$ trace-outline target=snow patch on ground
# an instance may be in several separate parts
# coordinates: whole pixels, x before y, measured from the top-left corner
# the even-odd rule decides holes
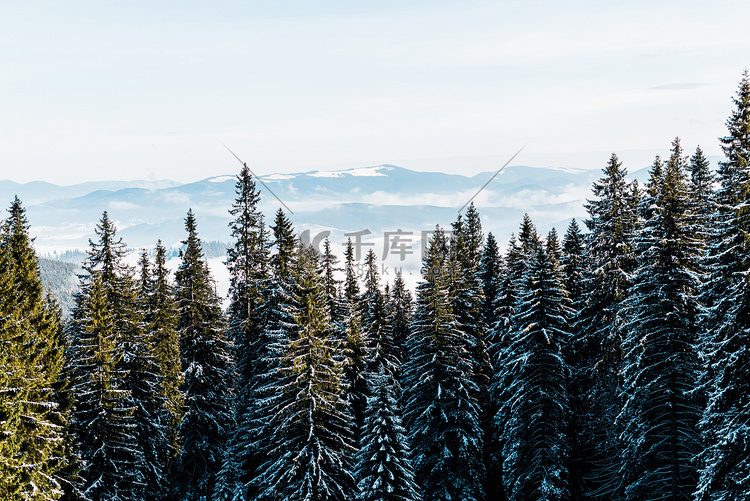
[[[377,166],[375,167],[371,167],[357,168],[338,171],[314,171],[308,174],[310,177],[333,178],[339,178],[348,175],[358,177],[370,177],[385,176],[384,171],[389,171],[394,169],[391,167]]]
[[[261,179],[268,181],[277,181],[294,179],[297,175],[277,174],[270,174],[272,175],[260,176]]]
[[[235,180],[235,176],[219,176],[211,178],[207,181],[211,182],[216,183],[221,183]]]

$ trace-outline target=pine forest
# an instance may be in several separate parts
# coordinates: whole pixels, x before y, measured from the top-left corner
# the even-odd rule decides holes
[[[527,214],[505,244],[483,230],[479,210],[473,205],[433,232],[423,255],[421,282],[411,292],[400,275],[387,284],[370,249],[359,275],[352,241],[338,257],[327,240],[320,251],[302,243],[287,213],[280,209],[268,220],[259,209],[260,190],[246,165],[237,176],[226,262],[231,281],[228,299],[218,296],[192,210],[187,211],[178,269],[167,268],[168,250],[160,241],[133,266],[125,264],[126,247],[106,210],[92,234],[69,317],[43,288],[25,209],[16,197],[0,230],[0,500],[5,501],[439,501],[649,501],[750,501],[750,77],[745,70],[720,142],[726,160],[712,167],[701,149],[675,138],[664,157],[655,157],[647,182],[630,181],[616,153],[607,159],[586,203],[587,219],[543,235]]]

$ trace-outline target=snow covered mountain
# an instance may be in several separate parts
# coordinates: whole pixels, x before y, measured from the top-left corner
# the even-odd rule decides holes
[[[229,208],[234,197],[234,175],[206,178],[195,183],[179,184],[170,181],[148,182],[89,183],[64,187],[38,182],[18,185],[7,181],[0,182],[0,195],[9,202],[16,193],[25,204],[38,250],[43,254],[69,249],[84,249],[95,225],[105,209],[117,223],[120,233],[130,247],[151,247],[159,237],[168,245],[178,245],[183,236],[182,219],[191,206],[198,217],[201,237],[205,240],[228,241]],[[459,210],[494,174],[484,173],[471,177],[431,172],[417,172],[394,166],[384,165],[343,171],[261,175],[262,208],[270,220],[275,210],[282,206],[276,196],[291,210],[290,217],[299,230],[328,230],[340,234],[368,229],[374,233],[399,229],[417,232],[434,229],[435,224],[447,225],[454,220]],[[541,230],[566,224],[570,217],[583,215],[582,202],[589,194],[591,183],[601,172],[567,169],[548,169],[512,166],[500,173],[474,200],[484,219],[486,231],[493,231],[502,240],[516,229],[524,212],[529,212]]]
[[[562,235],[572,217],[584,218],[583,202],[591,195],[591,183],[602,175],[600,170],[587,170],[509,166],[493,179],[492,171],[469,177],[435,172],[417,172],[390,164],[337,171],[314,171],[302,173],[260,175],[261,207],[270,223],[277,208],[287,206],[291,220],[306,239],[318,244],[327,236],[340,256],[347,238],[361,242],[360,255],[372,248],[383,262],[384,279],[393,280],[394,269],[402,268],[409,282],[414,283],[419,275],[421,249],[436,224],[449,229],[462,207],[472,198],[482,217],[484,231],[494,233],[501,245],[517,230],[524,212],[528,212],[542,234],[554,226]],[[229,209],[234,198],[235,175],[225,175],[185,184],[168,181],[110,182],[63,186],[40,182],[18,184],[7,181],[0,182],[0,193],[8,205],[16,193],[25,205],[38,252],[45,257],[59,257],[62,251],[86,248],[103,211],[107,210],[127,245],[132,248],[152,248],[160,238],[167,247],[178,247],[184,237],[183,220],[188,209],[192,208],[197,217],[199,234],[204,241],[229,242]],[[216,257],[214,266],[221,290],[225,277],[220,268],[221,259]]]

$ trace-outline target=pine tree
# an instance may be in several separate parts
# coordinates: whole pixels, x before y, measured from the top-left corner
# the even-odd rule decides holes
[[[371,248],[365,256],[364,290],[359,302],[362,309],[362,326],[368,350],[368,371],[372,373],[378,373],[381,365],[394,375],[397,370],[395,355],[395,348],[391,326],[387,321],[386,300],[380,288],[380,277],[378,271],[377,257]]]
[[[587,294],[574,320],[570,360],[572,370],[571,401],[576,428],[571,431],[576,440],[571,474],[575,480],[573,496],[588,499],[617,499],[620,484],[619,471],[619,441],[614,422],[619,410],[620,374],[622,359],[620,331],[622,325],[621,304],[630,286],[630,277],[636,266],[632,241],[639,224],[638,212],[639,196],[637,185],[626,181],[626,171],[614,153],[603,170],[604,175],[592,188],[595,198],[585,205],[590,218],[585,222],[590,231],[587,237],[584,265],[584,288]]]
[[[275,453],[277,445],[272,440],[271,423],[276,411],[273,402],[274,393],[278,382],[280,361],[293,331],[298,312],[294,297],[294,277],[293,272],[296,267],[297,257],[294,251],[294,230],[290,221],[282,211],[277,211],[273,228],[273,244],[277,251],[270,259],[270,276],[263,281],[261,290],[262,300],[254,315],[257,319],[257,336],[249,349],[254,355],[254,370],[256,375],[249,383],[246,391],[247,399],[242,402],[246,407],[246,413],[238,427],[239,433],[233,445],[238,449],[234,459],[239,462],[241,474],[240,483],[244,488],[245,499],[258,499],[265,486],[258,480],[262,472],[261,467],[268,457]]]
[[[414,481],[414,474],[409,455],[409,448],[406,433],[401,423],[400,408],[397,402],[397,384],[393,376],[382,367],[380,374],[372,378],[372,396],[368,398],[368,403],[365,422],[362,433],[361,446],[355,457],[356,469],[356,478],[359,489],[358,501],[415,501],[420,499],[419,490]]]
[[[482,461],[483,441],[477,383],[474,379],[476,369],[465,334],[460,329],[453,309],[454,301],[451,288],[449,248],[443,231],[437,228],[429,243],[422,267],[423,281],[418,286],[412,334],[408,342],[409,354],[405,367],[404,397],[406,426],[413,449],[413,461],[417,482],[420,486],[425,500],[445,500],[450,499],[477,500],[483,498],[482,483],[485,474]]]
[[[230,344],[225,338],[226,324],[209,270],[197,234],[195,217],[190,209],[185,220],[187,235],[181,255],[181,263],[175,275],[175,298],[178,315],[177,329],[180,337],[180,357],[184,377],[182,390],[185,398],[185,412],[180,428],[180,437],[182,444],[182,454],[173,462],[172,475],[172,484],[176,491],[175,498],[181,501],[197,501],[211,498],[220,468],[227,437],[233,424],[230,408],[230,400],[232,396]]]
[[[355,490],[351,461],[353,436],[343,397],[343,384],[340,366],[332,358],[337,345],[331,335],[331,327],[325,290],[319,273],[316,255],[309,249],[299,247],[294,295],[295,312],[294,320],[277,364],[277,377],[269,382],[272,390],[268,392],[271,411],[268,424],[270,451],[254,483],[263,488],[258,500],[346,500],[354,498]]]
[[[337,329],[340,329],[340,325],[342,318],[342,313],[338,296],[338,292],[340,281],[335,278],[335,273],[339,270],[336,266],[339,260],[332,252],[330,241],[327,237],[324,241],[324,249],[321,258],[321,264],[323,268],[323,278],[329,310],[331,313],[331,318]]]
[[[249,169],[244,165],[236,179],[235,188],[236,197],[229,212],[233,219],[229,225],[234,243],[227,251],[226,264],[230,274],[229,337],[234,341],[236,352],[234,418],[236,425],[231,432],[214,496],[216,500],[240,500],[245,489],[244,485],[252,479],[261,460],[252,451],[253,408],[252,396],[255,383],[264,367],[258,360],[262,353],[259,310],[264,301],[263,290],[269,277],[267,234],[263,217],[258,208],[260,196]]]
[[[696,342],[698,305],[695,297],[700,247],[689,231],[689,204],[686,177],[687,160],[682,154],[679,139],[674,139],[671,157],[661,172],[652,176],[653,200],[648,200],[651,215],[636,240],[638,267],[624,310],[627,318],[623,372],[625,401],[618,421],[622,430],[623,452],[622,475],[626,500],[660,499],[685,500],[692,499],[698,476],[694,460],[702,446],[697,426],[702,406],[700,395],[695,390],[698,379],[699,363]]]
[[[276,247],[276,252],[270,260],[271,267],[273,272],[276,277],[290,277],[293,272],[295,247],[296,247],[294,232],[291,222],[281,209],[278,209],[275,216],[274,223],[272,227],[274,238],[274,244]]]
[[[3,223],[0,235],[0,353],[0,396],[0,491],[4,500],[57,500],[62,492],[62,470],[67,467],[65,427],[67,423],[67,415],[58,402],[55,388],[58,384],[63,364],[63,345],[61,320],[56,306],[52,300],[44,294],[24,208],[16,196],[9,209],[9,219]]]
[[[502,270],[502,259],[500,255],[496,239],[491,232],[488,234],[480,264],[480,273],[484,295],[484,302],[482,306],[482,313],[484,324],[489,328],[492,326],[495,320],[496,307],[500,289],[500,278]]]
[[[477,367],[476,381],[479,386],[481,394],[485,396],[492,370],[486,346],[487,329],[482,312],[482,307],[485,301],[481,275],[481,263],[483,251],[483,237],[479,215],[472,202],[467,210],[465,223],[460,216],[453,225],[453,236],[451,254],[456,266],[455,273],[452,277],[455,297],[455,313],[463,331],[467,336],[471,344],[471,350]]]
[[[487,345],[487,331],[482,308],[485,303],[485,295],[482,287],[481,264],[483,249],[483,238],[480,217],[472,202],[466,212],[466,221],[462,220],[460,214],[453,226],[453,238],[451,242],[451,259],[454,263],[452,282],[454,301],[454,312],[459,325],[465,336],[475,365],[474,380],[479,390],[478,399],[481,410],[480,420],[484,436],[491,436],[493,411],[490,400],[489,387],[492,374],[492,366]],[[492,451],[490,443],[484,443],[483,460],[484,465],[489,464]]]
[[[145,298],[148,293],[149,264],[145,250],[140,259],[141,271],[140,278],[137,283],[132,276],[132,270],[126,270],[120,278],[121,287],[117,295],[118,299],[115,323],[120,333],[118,343],[121,355],[119,368],[123,376],[123,388],[127,393],[127,403],[132,412],[131,432],[135,438],[130,452],[135,462],[128,494],[134,499],[162,499],[164,494],[161,483],[168,450],[170,445],[166,431],[166,401],[161,394],[161,382],[160,369],[154,357],[152,341],[145,318],[147,312]],[[144,281],[147,289],[143,291]]]
[[[152,345],[153,356],[158,365],[158,373],[160,377],[159,393],[163,399],[166,413],[163,417],[165,430],[169,438],[169,444],[165,449],[167,463],[179,454],[178,428],[183,416],[184,397],[180,389],[183,378],[180,361],[179,336],[177,329],[178,317],[176,309],[173,286],[170,281],[170,272],[166,265],[166,250],[159,239],[156,246],[154,266],[147,283],[148,296],[144,298],[146,306],[145,322]]]
[[[689,202],[689,213],[690,231],[704,241],[708,240],[713,223],[712,217],[715,210],[713,198],[714,194],[713,186],[714,182],[714,176],[709,167],[709,163],[700,147],[697,147],[695,153],[690,160],[690,182],[688,186]]]
[[[85,497],[95,501],[140,499],[144,485],[143,452],[140,448],[138,429],[134,416],[136,412],[128,378],[130,352],[125,344],[131,340],[137,325],[134,308],[134,285],[129,269],[122,263],[126,246],[116,235],[116,228],[105,211],[95,231],[99,242],[91,241],[76,303],[68,334],[70,345],[68,361],[72,392],[75,398],[72,420],[72,427],[75,437],[75,448],[81,459],[82,492]]]
[[[518,239],[521,247],[521,251],[525,261],[530,261],[535,254],[540,243],[540,240],[536,228],[527,212],[523,217],[519,232],[519,236]]]
[[[570,446],[567,430],[570,412],[567,385],[569,370],[564,355],[570,337],[567,318],[570,312],[562,287],[557,262],[544,248],[539,247],[525,271],[513,324],[512,340],[506,355],[507,364],[498,370],[500,408],[497,421],[504,457],[502,468],[504,491],[509,499],[532,499],[559,500],[570,499],[570,483],[568,469]]]
[[[367,373],[370,350],[369,350],[367,334],[364,330],[362,316],[363,312],[360,306],[360,299],[361,295],[355,268],[354,249],[350,238],[347,243],[344,255],[345,259],[345,277],[343,295],[341,299],[343,315],[343,329],[341,343],[341,354],[342,372],[345,384],[344,393],[344,399],[348,403],[349,411],[353,419],[353,426],[355,438],[359,439],[359,433],[364,423],[364,419],[367,402],[368,388]]]
[[[406,358],[406,345],[411,333],[412,309],[412,296],[410,291],[406,287],[401,271],[398,271],[395,278],[393,287],[388,298],[388,322],[391,327],[393,335],[394,351],[394,356],[399,369],[397,381],[401,377],[403,364]]]
[[[503,499],[502,471],[503,465],[503,439],[501,419],[497,412],[501,403],[498,397],[507,383],[500,377],[500,369],[510,363],[512,335],[514,328],[513,320],[516,316],[521,284],[525,271],[540,245],[536,229],[528,214],[524,214],[519,233],[521,237],[520,243],[512,233],[500,277],[500,284],[495,305],[494,320],[488,334],[490,360],[494,369],[488,394],[492,423],[491,440],[487,440],[489,450],[485,454],[487,469],[487,496],[491,498]]]
[[[230,337],[237,345],[240,370],[240,388],[253,376],[252,361],[254,357],[248,350],[257,334],[253,320],[253,316],[261,301],[261,289],[263,281],[267,276],[268,259],[263,218],[257,206],[260,201],[260,196],[248,167],[244,165],[237,177],[235,187],[236,197],[229,212],[233,219],[229,225],[234,243],[227,251],[227,259],[226,264],[230,274],[230,304],[228,310],[230,326]]]
[[[562,249],[562,257],[561,261],[563,277],[563,284],[572,306],[577,309],[583,299],[584,294],[583,273],[584,275],[583,260],[585,248],[584,245],[584,239],[577,222],[574,218],[569,225],[563,240]]]
[[[746,69],[734,101],[736,107],[727,121],[728,134],[720,140],[727,160],[719,164],[718,176],[721,184],[715,199],[717,209],[714,218],[717,229],[709,240],[709,256],[710,276],[702,297],[709,308],[704,324],[706,328],[703,341],[706,369],[703,376],[703,386],[708,391],[708,400],[700,425],[706,447],[699,457],[700,475],[696,497],[700,501],[732,499],[750,499],[747,480],[750,475],[749,397],[750,365],[747,361],[750,342],[750,289],[747,271],[750,267],[747,237],[750,226],[748,199],[750,191],[750,77]]]
[[[511,327],[511,323],[518,297],[518,289],[526,263],[525,257],[518,243],[514,234],[512,234],[508,244],[508,248],[499,280],[498,296],[495,303],[494,322],[490,328],[489,337],[491,358],[493,365],[499,363],[500,347],[507,344],[506,339]]]

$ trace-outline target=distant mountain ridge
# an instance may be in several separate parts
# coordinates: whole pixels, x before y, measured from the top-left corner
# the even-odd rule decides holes
[[[489,172],[468,176],[435,172],[419,172],[392,165],[380,165],[345,170],[261,175],[256,184],[262,195],[261,208],[269,224],[282,201],[292,212],[288,214],[303,239],[318,245],[327,237],[331,240],[334,252],[341,256],[347,237],[360,242],[359,258],[371,247],[381,261],[381,273],[385,281],[392,281],[396,270],[402,271],[408,284],[413,287],[419,277],[421,250],[437,224],[449,230],[460,209],[473,197],[482,219],[484,232],[493,232],[503,247],[512,232],[516,232],[524,213],[528,212],[542,234],[554,226],[562,235],[572,217],[585,218],[584,201],[590,196],[592,182],[602,176],[601,170],[508,166],[482,190],[495,173]],[[38,254],[53,260],[41,262],[46,281],[66,310],[72,306],[70,295],[77,283],[77,267],[55,266],[53,261],[81,256],[94,236],[94,228],[105,209],[116,223],[119,234],[130,249],[152,248],[160,238],[166,247],[177,249],[184,237],[184,217],[190,207],[197,216],[199,235],[204,242],[211,242],[210,263],[221,294],[227,293],[228,279],[221,254],[222,242],[230,242],[228,211],[235,197],[235,175],[222,175],[182,184],[171,181],[98,182],[64,186],[41,182],[21,184],[0,180],[0,193],[8,204],[17,193],[25,206]],[[400,238],[400,247],[408,250],[396,253],[393,238]],[[646,171],[640,170],[634,176],[645,179]],[[135,252],[129,259],[131,266],[136,262]],[[177,266],[176,256],[170,266]]]
[[[484,233],[493,232],[502,248],[518,228],[524,213],[529,213],[542,235],[555,226],[561,236],[572,218],[585,219],[584,203],[591,195],[591,184],[602,176],[602,171],[568,168],[509,166],[493,179],[494,171],[469,176],[432,172],[419,172],[392,165],[380,165],[335,171],[317,170],[291,174],[263,174],[256,184],[262,195],[261,207],[269,224],[282,201],[293,212],[288,214],[303,240],[319,245],[326,236],[332,241],[334,252],[341,257],[347,237],[360,242],[359,257],[372,248],[381,261],[381,273],[385,281],[392,281],[397,270],[401,270],[407,283],[412,288],[419,279],[422,249],[437,224],[449,231],[460,210],[472,197],[481,216]],[[135,266],[137,249],[152,249],[158,239],[173,250],[169,265],[174,268],[178,264],[177,251],[184,237],[184,217],[190,207],[197,216],[199,235],[208,246],[209,262],[221,295],[228,291],[228,278],[221,249],[230,243],[228,211],[235,197],[235,175],[229,174],[187,183],[169,181],[108,181],[59,186],[41,181],[23,184],[0,180],[0,195],[8,206],[16,194],[24,203],[37,251],[45,259],[40,263],[46,283],[67,311],[72,305],[72,292],[77,286],[78,265],[104,209],[117,224],[118,234],[132,251],[128,263]],[[630,177],[645,181],[648,176],[648,167],[633,171]],[[401,238],[399,246],[406,251],[394,252],[393,238]],[[54,265],[61,260],[77,261],[72,266]],[[712,167],[720,159],[711,157]]]
[[[0,195],[10,201],[16,193],[26,205],[37,247],[42,254],[69,249],[84,249],[104,209],[117,222],[120,233],[130,247],[151,247],[159,237],[169,246],[177,246],[182,238],[182,220],[189,207],[197,214],[202,239],[228,241],[228,210],[234,198],[234,175],[224,175],[184,184],[168,181],[100,182],[62,187],[42,182],[23,184],[0,180]],[[366,228],[375,231],[400,228],[418,231],[434,228],[435,224],[447,225],[454,219],[457,212],[495,173],[489,172],[468,176],[435,172],[417,172],[390,164],[338,171],[315,171],[293,174],[272,174],[259,176],[265,184],[257,183],[263,198],[261,206],[269,221],[280,204],[274,196],[279,197],[293,213],[290,217],[299,230],[323,228],[344,233]],[[476,197],[475,203],[486,220],[486,230],[495,232],[501,239],[516,228],[524,212],[529,212],[541,228],[565,223],[571,216],[582,216],[582,202],[590,192],[591,182],[600,176],[601,171],[508,166]]]

